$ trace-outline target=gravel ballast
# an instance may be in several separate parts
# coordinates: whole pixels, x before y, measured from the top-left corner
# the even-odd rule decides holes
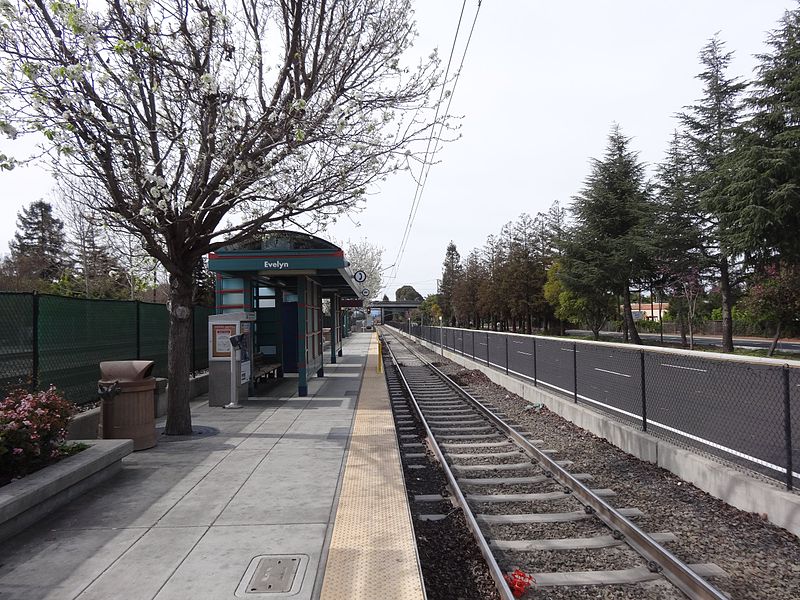
[[[417,349],[436,362],[437,366],[467,388],[472,395],[488,402],[523,429],[544,442],[543,448],[556,450],[555,459],[573,461],[568,470],[573,473],[591,473],[592,479],[587,482],[591,488],[611,488],[616,494],[608,499],[615,507],[637,507],[645,515],[634,520],[646,532],[673,532],[678,538],[666,547],[686,563],[714,563],[726,571],[729,576],[713,580],[715,585],[735,599],[797,600],[800,596],[800,539],[756,515],[735,509],[664,470],[628,455],[609,443],[579,428],[543,407],[533,405],[490,381],[479,371],[469,371],[417,345]],[[531,598],[631,598],[631,590],[624,585],[597,588],[539,589]],[[666,585],[657,582],[647,586],[647,599],[682,597]],[[486,528],[492,537],[502,538],[507,526],[496,525]],[[547,526],[531,526],[530,533],[540,538],[548,537],[544,530]],[[587,533],[596,527],[577,523],[570,525],[578,533]],[[586,568],[586,555],[566,561]],[[472,493],[491,493],[499,490],[477,487],[467,490]],[[515,488],[503,486],[502,493],[512,493]],[[507,560],[515,559],[512,552],[504,554]],[[640,598],[643,587],[637,587]]]

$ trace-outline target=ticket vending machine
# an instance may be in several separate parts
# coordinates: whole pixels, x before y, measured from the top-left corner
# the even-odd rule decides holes
[[[209,316],[208,322],[209,344],[209,406],[222,406],[245,401],[248,396],[248,389],[251,377],[253,349],[253,325],[256,319],[256,313],[239,311]],[[231,387],[231,352],[233,352],[236,365],[234,372],[238,374],[238,385]],[[238,348],[231,348],[230,337],[243,336]],[[231,389],[237,389],[237,398],[231,398]]]

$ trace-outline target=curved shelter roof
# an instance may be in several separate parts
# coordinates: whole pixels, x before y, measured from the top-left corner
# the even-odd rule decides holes
[[[353,278],[353,274],[341,248],[328,241],[305,233],[283,230],[270,230],[242,241],[229,244],[209,254],[209,269],[214,272],[240,277],[246,274],[266,282],[289,287],[298,276],[306,275],[315,279],[322,285],[323,292],[337,293],[343,298],[362,298],[361,287]]]

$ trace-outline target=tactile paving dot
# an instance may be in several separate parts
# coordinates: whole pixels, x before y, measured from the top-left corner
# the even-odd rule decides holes
[[[387,600],[420,600],[424,598],[413,531],[392,415],[384,375],[376,374],[377,348],[374,343],[370,351],[359,400],[323,583],[321,600],[346,600],[374,597],[377,582],[385,582],[380,587],[381,598]]]

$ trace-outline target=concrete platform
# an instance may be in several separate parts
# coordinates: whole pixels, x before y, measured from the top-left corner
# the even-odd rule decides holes
[[[367,355],[373,334],[356,334],[347,339],[338,365],[325,364],[326,377],[309,380],[309,397],[297,398],[295,379],[284,379],[259,398],[251,398],[240,411],[208,407],[207,398],[193,404],[193,426],[209,428],[204,434],[181,439],[162,437],[156,447],[126,457],[121,472],[28,530],[4,542],[0,564],[0,596],[3,600],[80,599],[170,600],[175,599],[293,598],[299,600],[319,597],[345,460]],[[295,556],[300,567],[291,591],[251,593],[250,576],[262,556]]]

